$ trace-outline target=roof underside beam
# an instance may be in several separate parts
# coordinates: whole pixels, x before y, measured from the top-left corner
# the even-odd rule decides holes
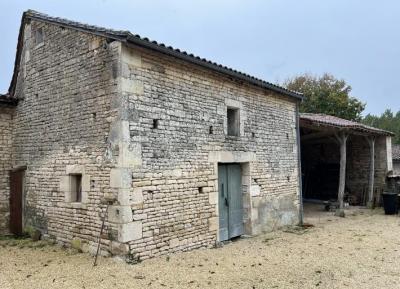
[[[333,126],[331,125],[313,124],[306,122],[301,122],[300,125],[301,128],[306,128],[314,131],[321,132],[328,134],[334,134],[336,133],[345,131],[346,132],[350,135],[365,136],[377,136],[384,135],[384,134],[376,132],[363,130],[362,129],[352,128]],[[301,137],[303,139],[305,135]]]

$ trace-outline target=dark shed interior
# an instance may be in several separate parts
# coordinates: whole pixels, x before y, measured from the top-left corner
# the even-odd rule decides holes
[[[341,142],[344,136],[345,156],[344,192],[343,197],[344,204],[364,206],[371,202],[375,205],[380,205],[380,196],[386,186],[386,177],[390,167],[388,160],[388,136],[390,140],[391,133],[353,122],[330,116],[319,114],[301,114],[300,120],[301,157],[303,194],[304,201],[338,201],[341,164]],[[371,177],[371,167],[374,173]]]

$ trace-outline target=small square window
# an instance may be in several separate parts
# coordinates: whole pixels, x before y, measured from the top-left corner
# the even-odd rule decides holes
[[[227,131],[229,136],[239,136],[240,126],[239,109],[237,108],[232,108],[228,107],[227,110]]]
[[[44,40],[43,34],[43,30],[42,28],[38,28],[35,32],[35,41],[36,45],[37,45],[43,42]]]
[[[80,174],[71,174],[70,177],[70,184],[71,202],[82,202],[82,175]]]

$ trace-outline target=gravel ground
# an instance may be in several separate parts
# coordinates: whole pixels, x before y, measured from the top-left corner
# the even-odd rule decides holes
[[[221,248],[199,250],[151,259],[135,265],[131,265],[108,258],[100,258],[98,267],[92,268],[93,258],[88,255],[71,252],[40,242],[17,241],[13,243],[8,241],[0,241],[0,288],[174,288],[353,288],[400,288],[400,218],[366,210],[352,210],[345,219],[333,217],[331,213],[306,214],[306,221],[312,222],[316,227],[305,230],[289,230],[271,233],[253,238],[244,238],[225,245]]]

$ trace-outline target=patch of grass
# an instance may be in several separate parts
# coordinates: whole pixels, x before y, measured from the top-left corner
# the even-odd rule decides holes
[[[304,226],[300,226],[296,225],[298,226],[290,226],[283,229],[282,231],[286,233],[291,233],[299,235],[302,235],[308,232],[311,227],[307,227],[303,225]]]
[[[140,263],[141,261],[140,257],[131,253],[130,251],[126,256],[126,260],[125,258],[126,263],[132,265]]]
[[[269,236],[265,238],[262,242],[264,243],[268,243],[268,242],[273,240],[277,238],[275,237]]]
[[[0,241],[2,241],[17,240],[28,239],[30,236],[26,234],[24,234],[20,236],[8,235],[6,235],[0,236]]]
[[[35,249],[42,248],[53,245],[53,242],[44,240],[37,241],[33,241],[28,235],[25,235],[21,236],[1,236],[0,241],[0,246],[4,248],[9,247],[17,247],[21,249],[24,248],[30,248]]]

